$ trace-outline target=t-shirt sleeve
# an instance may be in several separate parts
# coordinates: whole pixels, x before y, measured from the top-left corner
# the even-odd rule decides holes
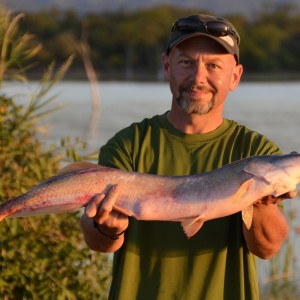
[[[134,141],[133,127],[131,126],[124,129],[119,132],[108,141],[107,144],[103,145],[100,149],[98,160],[98,164],[103,165],[109,167],[116,168],[124,170],[133,171],[132,156],[131,152],[132,143],[127,141]]]
[[[266,136],[258,134],[253,142],[251,149],[253,151],[251,155],[269,155],[282,154],[282,153],[278,146],[273,142],[266,137]]]

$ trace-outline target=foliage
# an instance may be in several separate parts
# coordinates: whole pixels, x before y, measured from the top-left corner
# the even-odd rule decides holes
[[[24,71],[24,67],[21,67],[22,64],[38,54],[40,48],[40,44],[33,46],[31,44],[33,41],[33,36],[30,34],[24,34],[21,36],[17,36],[17,25],[19,21],[23,16],[22,13],[18,15],[11,20],[9,14],[6,14],[3,10],[0,13],[0,20],[1,24],[0,33],[0,43],[1,47],[0,64],[0,82],[3,82],[5,74],[9,79],[25,80],[25,76],[22,76],[22,71]]]
[[[76,212],[72,214],[50,215],[13,219],[6,219],[0,223],[0,299],[85,299],[106,298],[110,278],[111,262],[108,256],[92,252],[86,247],[79,226],[79,216]],[[54,84],[60,80],[72,61],[68,60],[57,72],[53,63],[49,66],[38,87],[38,92],[32,95],[11,96],[1,93],[0,101],[0,203],[21,193],[56,173],[62,160],[66,158],[66,154],[59,152],[55,145],[46,149],[38,138],[36,125],[37,119],[50,112],[47,106],[54,97],[47,97],[49,91]],[[24,69],[12,63],[26,48],[27,58],[34,57],[36,45],[31,43],[32,39],[17,38],[9,32],[12,28],[17,33],[17,22],[20,16],[13,18],[1,10],[1,18],[7,21],[0,23],[2,55],[3,71],[0,83],[2,84],[6,74],[14,74],[15,79],[26,80]],[[66,142],[66,152],[77,158],[75,146],[71,145],[67,137],[62,143]],[[21,41],[20,52],[12,50],[17,48]]]
[[[74,11],[65,12],[56,10],[48,11],[34,12],[27,14],[21,23],[21,30],[27,30],[38,35],[41,43],[45,46],[44,50],[37,56],[40,63],[45,64],[54,57],[63,60],[72,53],[76,53],[76,48],[69,40],[79,40],[83,27],[88,34],[88,41],[91,48],[91,56],[94,64],[101,72],[102,78],[106,78],[107,74],[114,74],[118,73],[127,74],[137,73],[142,76],[150,75],[154,76],[160,72],[160,55],[165,49],[169,35],[171,25],[175,19],[187,15],[197,13],[211,13],[200,9],[186,9],[179,7],[161,5],[160,6],[128,12],[124,11],[96,13],[80,16]],[[242,16],[225,16],[234,23],[241,36],[241,60],[246,72],[265,72],[300,71],[300,63],[298,56],[300,49],[299,41],[300,31],[300,16],[291,5],[283,5],[275,9],[269,9],[265,12],[258,13],[249,20]],[[79,55],[73,65],[73,70],[83,68]]]

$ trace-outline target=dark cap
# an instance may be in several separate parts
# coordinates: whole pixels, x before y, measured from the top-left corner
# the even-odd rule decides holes
[[[226,19],[209,15],[202,14],[198,14],[179,19],[175,21],[172,28],[172,32],[168,42],[167,50],[167,54],[169,54],[170,50],[186,39],[198,36],[204,36],[212,39],[217,42],[227,50],[231,54],[235,56],[237,63],[239,63],[239,49],[240,37],[237,31],[233,25]]]

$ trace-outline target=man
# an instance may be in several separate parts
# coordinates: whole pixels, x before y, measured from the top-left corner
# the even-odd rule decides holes
[[[280,248],[288,233],[287,222],[277,205],[278,199],[258,199],[254,209],[253,226],[248,230],[244,227],[240,213],[206,222],[198,233],[188,240],[178,222],[162,222],[138,221],[131,219],[112,210],[113,204],[118,194],[118,187],[114,186],[107,195],[99,195],[87,206],[81,222],[86,241],[91,249],[103,252],[114,252],[113,278],[110,293],[110,299],[149,299],[153,300],[184,299],[190,300],[195,299],[258,299],[259,295],[258,290],[255,255],[264,258],[272,257]],[[265,137],[223,117],[223,109],[228,93],[234,90],[239,84],[243,69],[239,62],[239,35],[233,25],[224,19],[206,15],[195,15],[175,21],[167,48],[162,58],[165,76],[169,83],[172,96],[171,110],[161,115],[135,123],[116,134],[100,151],[99,160],[100,164],[121,169],[163,175],[184,175],[207,172],[239,159],[253,155],[281,153],[278,147]]]

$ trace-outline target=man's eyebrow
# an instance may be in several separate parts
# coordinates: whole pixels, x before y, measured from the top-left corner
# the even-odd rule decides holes
[[[217,62],[221,62],[223,61],[220,55],[226,54],[228,53],[217,53],[205,52],[201,54],[204,55],[209,55],[209,60],[212,60]],[[191,55],[183,51],[180,51],[179,53],[174,56],[177,58],[187,58],[192,59],[194,60],[195,58]]]
[[[223,62],[224,61],[220,58],[220,54],[209,54],[212,56],[208,58],[213,61]]]
[[[183,51],[178,51],[180,52],[176,55],[174,56],[177,57],[182,58],[183,57],[193,59],[193,57],[185,52]]]

